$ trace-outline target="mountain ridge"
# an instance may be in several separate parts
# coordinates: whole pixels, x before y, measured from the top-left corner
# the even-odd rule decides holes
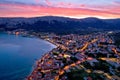
[[[95,17],[91,17],[79,19],[65,17],[49,16],[44,16],[42,17],[26,18],[19,17],[13,18],[9,18],[3,17],[5,18],[0,18],[0,28],[4,28],[6,30],[22,29],[31,30],[45,32],[56,32],[54,33],[59,32],[79,32],[79,31],[84,29],[85,30],[92,28],[90,29],[96,29],[111,30],[120,30],[120,18],[114,19],[100,19]]]

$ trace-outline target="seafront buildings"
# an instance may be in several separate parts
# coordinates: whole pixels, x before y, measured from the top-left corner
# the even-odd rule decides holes
[[[111,36],[109,35],[112,33],[108,32],[103,32],[105,33],[97,32],[99,33],[95,33],[86,35],[68,34],[70,35],[58,35],[45,33],[43,34],[37,33],[33,33],[33,34],[54,44],[58,47],[56,48],[55,48],[51,51],[45,54],[41,59],[36,62],[36,66],[32,73],[28,76],[27,80],[96,80],[120,80],[120,47],[115,45],[114,42],[115,44],[114,38]],[[29,32],[24,32],[24,31],[19,33],[26,34]],[[16,33],[15,31],[14,33]]]
[[[78,35],[74,34],[66,35],[59,36],[54,34],[41,35],[40,37],[56,45],[58,47],[45,54],[41,59],[36,62],[36,67],[31,74],[27,79],[30,80],[74,80],[92,80],[96,79],[103,80],[120,80],[120,48],[113,44],[115,43],[113,37],[108,35],[111,34],[106,32],[104,33],[97,33],[85,35]]]

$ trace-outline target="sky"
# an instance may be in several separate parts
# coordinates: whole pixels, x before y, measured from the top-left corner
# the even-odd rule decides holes
[[[120,18],[120,0],[0,0],[0,17],[31,17],[48,16],[60,16],[64,17],[79,18],[91,17],[106,18],[104,19],[113,18]]]

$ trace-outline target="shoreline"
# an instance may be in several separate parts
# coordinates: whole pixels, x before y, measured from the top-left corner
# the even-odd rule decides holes
[[[42,55],[40,59],[36,60],[30,73],[27,77],[27,78],[24,79],[27,80],[33,80],[29,78],[32,76],[30,75],[33,75],[35,71],[38,67],[39,66],[36,66],[40,64],[37,62],[41,61],[42,61],[42,60],[45,56],[50,54],[50,52],[51,52],[55,49],[57,48],[58,47],[54,48],[46,53],[43,54],[45,55]],[[35,67],[34,68],[34,66],[35,66]]]
[[[44,39],[39,37],[35,37],[37,38],[45,41],[49,43],[49,44],[54,48],[49,51],[45,53],[43,53],[43,54],[39,59],[35,61],[29,74],[25,79],[26,80],[26,79],[29,80],[28,78],[31,77],[29,76],[33,74],[35,69],[37,68],[38,62],[42,60],[42,58],[43,58],[55,49],[58,48],[58,45],[53,42],[52,42],[49,40]]]
[[[112,52],[113,58],[116,58],[116,55],[114,54],[118,54],[118,48],[114,45],[113,44],[114,42],[110,36],[109,38],[109,34],[103,33],[97,33],[99,34],[94,34],[94,37],[91,33],[91,35],[78,36],[80,35],[68,35],[60,37],[60,40],[58,35],[58,38],[54,37],[54,36],[52,37],[35,35],[35,34],[33,35],[34,37],[42,40],[46,42],[46,44],[51,45],[50,48],[51,46],[50,50],[49,50],[42,54],[39,58],[34,61],[34,65],[33,65],[29,74],[28,73],[28,77],[27,74],[25,78],[27,80],[50,80],[48,79],[57,80],[64,80],[69,79],[69,72],[72,73],[72,70],[70,70],[75,68],[80,71],[84,69],[84,71],[86,75],[96,73],[95,70],[91,69],[86,69],[85,65],[83,63],[87,61],[88,63],[85,64],[90,64],[90,66],[92,66],[91,61],[94,61],[98,63],[102,66],[104,66],[101,62],[102,60],[104,63],[111,64],[107,62],[104,62],[109,56],[110,55],[109,52]],[[106,48],[102,42],[104,43],[108,43],[107,46],[111,51],[108,51],[108,49],[105,49],[104,52],[98,51],[97,53],[99,54],[95,56],[96,49],[101,49],[101,45],[104,48]],[[104,76],[104,79],[112,79],[113,76],[109,75],[109,72],[106,73],[101,76]],[[92,51],[93,52],[93,56],[89,55]],[[100,71],[103,71],[104,73],[104,68],[103,70],[102,67]],[[107,55],[103,53],[106,51],[107,51]],[[97,45],[95,46],[89,47],[92,45]],[[101,55],[102,55],[102,58],[98,56]],[[28,34],[28,38],[30,35],[32,34]],[[83,78],[87,76],[81,76]],[[89,77],[93,78],[95,77],[91,76]],[[105,57],[106,59],[104,60],[103,58]],[[78,41],[78,42],[75,41],[79,40]],[[115,73],[117,73],[116,70]],[[88,54],[86,53],[89,52]],[[104,65],[106,66],[108,65]],[[79,69],[78,67],[79,65]],[[97,67],[96,65],[95,67]],[[109,67],[111,67],[110,65]],[[65,74],[67,75],[64,75]]]
[[[42,54],[39,59],[36,59],[31,67],[30,72],[29,71],[28,75],[25,75],[27,76],[23,79],[25,80],[32,74],[37,67],[37,62],[41,60],[45,55],[49,54],[49,52],[50,52],[57,48],[57,45],[49,40],[44,39],[39,37],[35,35],[32,37],[29,36],[30,34],[28,36],[24,36],[20,34],[18,35],[15,36],[17,36],[29,38],[35,38],[39,40],[43,40],[46,44],[50,45],[51,49]],[[7,32],[1,32],[8,35],[9,35],[9,33]],[[16,35],[14,34],[10,33],[11,36],[12,35]]]

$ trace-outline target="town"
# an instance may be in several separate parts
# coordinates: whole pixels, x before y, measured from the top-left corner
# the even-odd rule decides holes
[[[35,35],[56,45],[57,47],[55,48],[51,51],[42,56],[42,58],[36,62],[36,66],[32,73],[27,78],[27,80],[96,80],[120,80],[120,46],[117,46],[113,43],[115,43],[114,39],[110,34],[114,33],[112,32],[97,32],[99,33],[94,33],[85,35],[81,35],[73,34],[65,35],[47,34],[43,34],[33,33],[33,35]],[[21,32],[13,32],[17,35]]]

